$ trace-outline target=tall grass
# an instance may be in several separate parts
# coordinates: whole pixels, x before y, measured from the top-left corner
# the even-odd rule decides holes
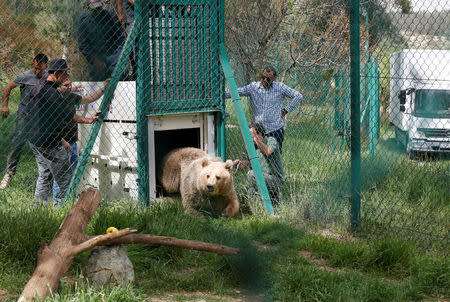
[[[82,265],[88,253],[77,256],[69,272],[69,277],[64,279],[58,291],[48,298],[49,301],[148,301],[152,297],[180,296],[173,301],[226,301],[239,298],[243,292],[262,301],[334,301],[338,300],[365,301],[402,301],[421,300],[425,296],[449,296],[449,261],[445,258],[432,255],[422,255],[411,242],[389,238],[352,239],[338,240],[311,234],[297,224],[285,211],[281,210],[279,216],[272,217],[257,213],[232,219],[226,218],[213,219],[197,215],[187,215],[179,203],[165,200],[147,207],[140,207],[132,200],[121,200],[116,202],[102,203],[88,226],[87,234],[103,234],[108,226],[136,228],[140,232],[222,244],[242,249],[237,256],[219,256],[214,254],[160,246],[127,245],[129,257],[134,266],[136,279],[132,285],[100,288],[91,286],[82,275]],[[61,208],[34,206],[28,200],[14,199],[0,205],[0,288],[10,293],[6,301],[15,300],[29,277],[36,263],[36,256],[41,240],[49,243],[71,205]],[[305,257],[301,251],[310,251],[311,257]]]

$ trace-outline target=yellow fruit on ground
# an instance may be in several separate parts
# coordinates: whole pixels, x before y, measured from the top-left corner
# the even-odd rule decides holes
[[[113,233],[113,232],[117,232],[118,230],[118,229],[114,227],[110,227],[106,230],[106,234]]]

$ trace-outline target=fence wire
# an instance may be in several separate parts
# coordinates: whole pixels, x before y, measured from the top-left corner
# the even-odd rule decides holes
[[[81,151],[98,116],[102,122],[77,191],[91,186],[100,188],[103,199],[139,198],[139,169],[148,169],[150,200],[164,195],[157,176],[163,156],[174,148],[190,146],[206,150],[211,155],[246,160],[245,147],[219,60],[219,45],[224,42],[250,127],[261,123],[264,129],[261,139],[276,155],[267,154],[262,146],[255,142],[273,203],[290,206],[295,215],[309,223],[328,228],[348,229],[350,224],[350,132],[349,5],[347,1],[230,0],[154,1],[141,14],[145,25],[136,29],[138,38],[131,42],[132,48],[122,67],[117,65],[135,17],[133,0],[0,1],[0,84],[2,91],[2,109],[0,147],[1,195],[3,199],[27,196],[41,202],[58,204],[68,188]],[[432,249],[448,250],[450,120],[450,8],[446,1],[429,2],[419,6],[414,1],[369,0],[360,2],[361,100],[361,229],[369,234],[393,234],[412,239]],[[235,171],[235,184],[241,203],[245,204],[255,187],[248,168]],[[110,106],[98,115],[107,79],[112,76],[115,67],[120,70]],[[148,147],[138,148],[139,118],[147,121]],[[144,109],[136,107],[140,85],[148,88],[143,96]],[[143,151],[149,159],[148,167],[141,168],[138,163]],[[139,39],[148,38],[148,47],[139,49]],[[147,64],[138,62],[138,56],[148,54]],[[138,69],[147,82],[137,82]]]

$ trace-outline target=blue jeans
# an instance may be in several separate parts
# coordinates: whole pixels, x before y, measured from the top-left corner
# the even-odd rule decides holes
[[[71,149],[68,153],[69,162],[71,167],[72,172],[74,171],[78,162],[78,149],[76,141],[75,143],[70,143]],[[55,179],[54,178],[53,185],[53,200],[59,203],[61,200],[60,196],[58,196],[60,193],[60,189]]]

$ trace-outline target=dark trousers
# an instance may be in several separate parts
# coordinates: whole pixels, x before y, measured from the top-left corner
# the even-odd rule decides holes
[[[284,137],[285,133],[284,128],[282,128],[277,130],[266,134],[266,136],[270,136],[275,138],[277,141],[279,145],[280,149],[280,151],[282,150],[282,146],[284,139]]]
[[[26,120],[26,116],[18,114],[16,124],[11,143],[7,159],[6,169],[6,173],[10,175],[14,175],[16,171],[22,152],[24,146],[27,140]]]
[[[40,202],[41,201],[46,205],[52,196],[52,187],[53,179],[55,179],[59,186],[60,190],[60,198],[64,197],[71,181],[72,173],[71,165],[70,165],[67,153],[63,148],[61,144],[57,145],[54,147],[45,148],[36,146],[30,143],[31,148],[35,156],[36,162],[38,166],[38,178],[36,184],[34,200]]]

